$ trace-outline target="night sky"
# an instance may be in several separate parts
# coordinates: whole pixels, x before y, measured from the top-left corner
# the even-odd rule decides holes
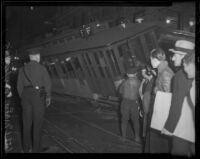
[[[23,44],[23,39],[27,39],[27,35],[29,35],[28,39],[29,38],[33,39],[37,36],[45,33],[46,32],[51,31],[53,27],[54,28],[56,24],[52,23],[48,24],[47,22],[45,25],[45,22],[51,21],[51,17],[57,13],[58,9],[58,7],[54,6],[37,6],[33,8],[30,7],[32,6],[6,6],[5,8],[6,12],[5,16],[6,16],[5,26],[6,32],[6,41],[10,41],[15,47],[18,47],[22,42]],[[165,8],[172,8],[175,10],[183,12],[185,14],[191,14],[191,12],[195,13],[194,9],[195,5],[179,4],[175,5]],[[75,10],[76,7],[66,7],[65,9],[65,13],[70,18],[73,16],[77,17],[82,16],[82,11],[80,10]],[[93,6],[92,12],[96,10],[97,11]],[[143,7],[144,9],[151,8],[149,7]],[[155,10],[155,7],[151,7],[153,9],[151,10]],[[85,16],[88,17],[88,15],[86,12]],[[106,14],[114,14],[109,12]],[[78,20],[78,17],[73,19]],[[79,18],[79,21],[83,19]],[[79,24],[82,22],[77,22]],[[117,14],[119,13],[114,13]]]

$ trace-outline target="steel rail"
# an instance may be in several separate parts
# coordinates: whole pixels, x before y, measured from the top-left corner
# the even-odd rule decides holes
[[[78,145],[80,146],[78,147],[81,147],[84,151],[93,153],[95,151],[83,144],[79,141],[70,135],[66,132],[65,132],[60,128],[52,123],[52,122],[45,118],[44,120],[50,125],[51,125],[55,128],[60,131],[62,135],[63,135],[67,138],[68,138],[72,139],[70,141]]]
[[[56,144],[57,143],[62,147],[68,152],[70,153],[74,153],[71,149],[70,151],[70,147],[69,149],[65,144],[64,146],[63,142],[59,141],[61,140],[56,137],[50,134],[47,130],[43,129],[42,131],[44,131],[47,135],[47,136],[51,137],[55,142],[56,140]]]
[[[99,126],[93,123],[87,121],[80,118],[75,115],[69,114],[68,112],[59,110],[59,109],[52,107],[54,109],[58,111],[60,111],[64,114],[67,114],[72,117],[78,120],[83,122],[92,127],[94,127],[106,133],[116,137],[118,138],[122,137],[114,133]],[[142,145],[134,141],[134,144],[139,145],[137,146],[141,146]],[[127,140],[128,142],[133,143],[133,141],[132,141],[128,139]]]

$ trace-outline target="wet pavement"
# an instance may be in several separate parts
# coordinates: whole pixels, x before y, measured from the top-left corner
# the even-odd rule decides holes
[[[120,136],[119,117],[117,110],[104,107],[100,106],[96,104],[92,104],[88,101],[80,98],[53,96],[52,103],[46,111],[42,132],[42,145],[44,153],[142,153],[142,145],[133,141],[133,131],[129,123],[127,134],[128,140],[123,142],[120,140]],[[21,139],[21,131],[20,126],[21,120],[20,109],[15,110],[12,116],[12,122],[14,126],[13,133],[13,149],[10,153],[18,153],[22,152]]]

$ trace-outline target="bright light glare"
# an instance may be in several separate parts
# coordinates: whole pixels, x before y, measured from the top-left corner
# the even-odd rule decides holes
[[[193,21],[189,21],[189,25],[192,26],[194,26],[195,22]]]
[[[166,21],[167,25],[168,24],[172,21],[168,19]]]
[[[141,22],[145,19],[141,18],[137,18],[135,21],[138,23],[143,23]]]
[[[71,57],[68,57],[64,60],[66,61],[70,61],[71,59]]]
[[[124,28],[127,26],[125,25],[127,24],[123,23],[120,25]]]

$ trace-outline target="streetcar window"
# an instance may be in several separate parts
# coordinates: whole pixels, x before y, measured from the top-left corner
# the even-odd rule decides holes
[[[52,76],[52,74],[48,65],[45,65],[46,68],[50,76],[51,78]]]
[[[69,76],[73,78],[74,77],[75,77],[74,71],[72,65],[68,60],[65,64],[67,68],[67,69],[69,72]]]
[[[107,65],[104,55],[102,51],[100,51],[100,61],[101,67],[103,67],[104,68],[108,78],[111,78],[111,74]]]
[[[100,57],[99,60],[101,67],[106,67],[107,66],[106,63],[105,58],[102,51],[98,52],[100,53]]]
[[[94,56],[97,64],[99,65],[100,63],[96,52],[94,52]]]
[[[56,77],[58,77],[58,75],[55,65],[52,65],[51,67],[53,71],[53,75]]]
[[[90,59],[87,53],[86,52],[86,57],[90,65],[92,64]]]
[[[105,78],[105,76],[102,68],[100,64],[100,62],[98,57],[97,52],[94,52],[93,56],[94,54],[94,56],[99,69],[99,71],[101,75],[101,76]]]
[[[73,71],[73,68],[70,62],[66,62],[65,64],[68,70],[69,71]]]
[[[63,62],[62,64],[61,62],[60,66],[64,74],[67,74],[66,69]]]
[[[119,53],[120,57],[124,56],[129,50],[128,44],[126,43],[119,45],[118,48]]]
[[[146,44],[148,48],[149,53],[152,49],[154,49],[155,46],[153,37],[152,32],[151,32],[144,34],[144,35],[146,42]]]
[[[107,74],[107,77],[110,78],[111,78],[111,74],[107,66],[106,65],[105,70]]]
[[[103,52],[101,50],[100,52],[100,57],[103,58],[104,58]]]
[[[96,72],[95,72],[93,67],[91,67],[93,73],[95,77],[97,77]]]
[[[119,75],[120,75],[120,71],[116,57],[113,50],[111,50],[111,53],[114,65],[116,70],[118,74]]]
[[[110,64],[111,64],[112,72],[113,70],[115,77],[117,74],[117,73],[115,69],[114,62],[113,63],[114,60],[111,55],[111,51],[109,50],[106,51]]]
[[[141,61],[145,61],[144,56],[142,45],[140,40],[139,37],[138,38],[130,40],[130,43],[133,49],[133,51],[137,59],[139,59]]]
[[[83,70],[79,61],[78,57],[73,57],[73,62],[76,70],[80,73],[79,76],[81,75],[83,78],[85,76]]]
[[[90,77],[91,75],[91,74],[86,61],[84,57],[84,55],[82,55],[83,62],[88,73]]]
[[[98,66],[101,76],[105,78],[105,76],[103,70],[101,66]]]
[[[73,58],[74,64],[76,69],[81,69],[81,66],[77,57],[75,57]]]
[[[95,77],[97,77],[97,76],[92,65],[91,59],[90,59],[88,54],[86,53],[85,52],[87,60],[89,64],[93,74],[94,74]]]

